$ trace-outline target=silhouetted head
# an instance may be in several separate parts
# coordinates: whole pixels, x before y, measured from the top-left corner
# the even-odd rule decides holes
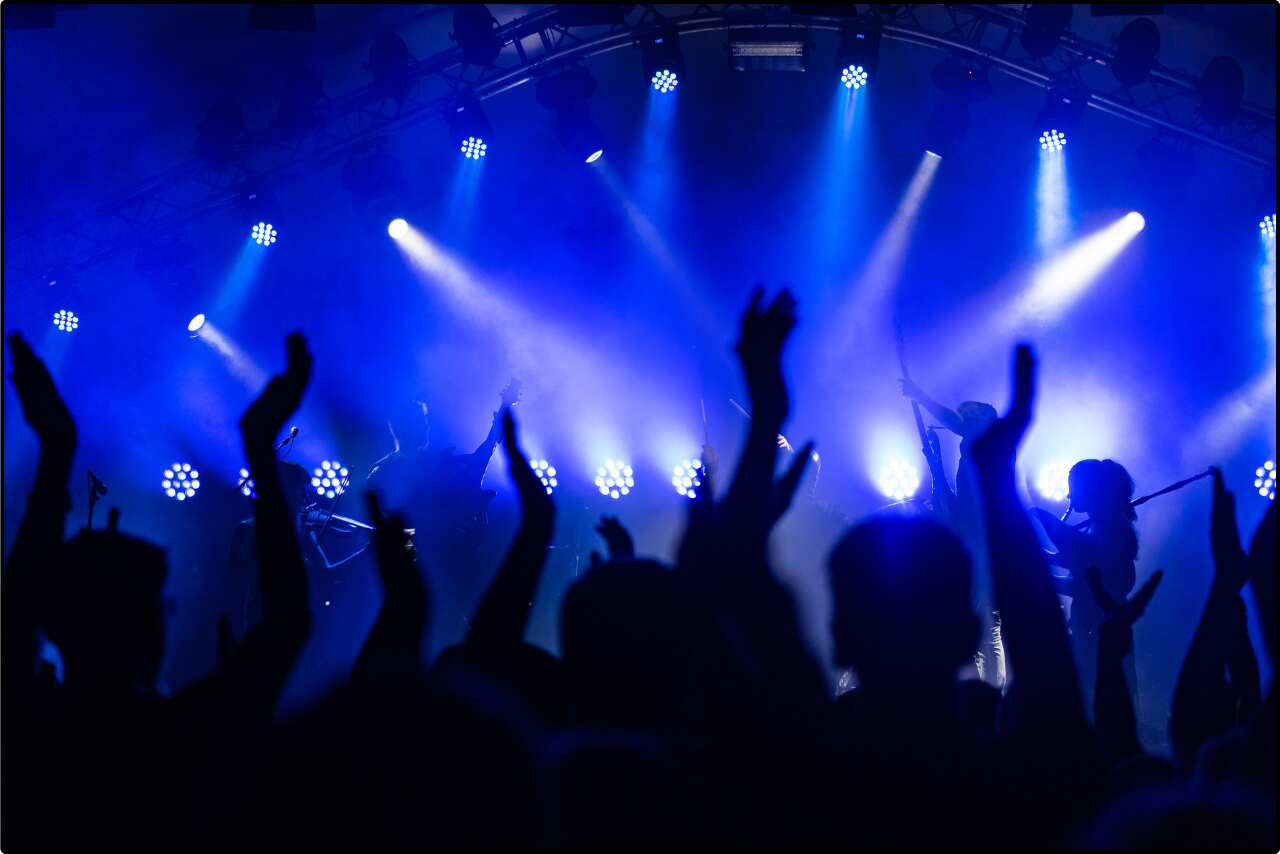
[[[997,420],[998,416],[997,412],[993,406],[987,403],[972,401],[967,401],[962,403],[955,409],[962,422],[962,435],[967,438],[973,438],[979,436]]]
[[[165,551],[149,542],[114,531],[83,531],[62,547],[58,560],[44,570],[41,626],[63,656],[68,683],[87,681],[145,692],[153,690],[164,652],[168,616],[165,595],[167,560]]]
[[[971,562],[965,547],[955,535],[938,523],[924,518],[877,517],[854,527],[838,542],[827,561],[833,604],[832,631],[837,665],[854,667],[863,686],[954,680],[956,670],[973,657],[981,627],[971,608]]]
[[[1112,460],[1087,459],[1076,463],[1069,472],[1069,492],[1072,509],[1094,516],[1118,516],[1129,519],[1136,518],[1136,513],[1129,505],[1135,488],[1132,478],[1123,466]]]
[[[1244,787],[1221,784],[1213,787],[1195,787],[1184,784],[1144,789],[1112,801],[1099,816],[1085,841],[1085,847],[1100,849],[1210,849],[1225,850],[1240,849],[1273,850],[1275,846],[1275,794]]]
[[[303,506],[311,502],[313,494],[310,484],[310,476],[307,470],[300,465],[294,463],[280,462],[279,467],[282,488],[288,505],[295,512]]]
[[[389,415],[388,426],[400,449],[405,452],[410,452],[427,446],[429,442],[429,429],[428,406],[423,400],[410,400],[397,405]]]

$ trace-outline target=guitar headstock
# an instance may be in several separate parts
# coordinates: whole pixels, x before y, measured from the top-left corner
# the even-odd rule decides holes
[[[501,405],[504,408],[513,406],[519,402],[522,388],[522,384],[520,380],[512,377],[500,393]]]

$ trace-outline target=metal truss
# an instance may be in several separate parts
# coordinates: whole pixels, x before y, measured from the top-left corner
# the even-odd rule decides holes
[[[231,207],[247,192],[341,160],[377,138],[429,120],[447,116],[465,92],[484,100],[601,54],[636,46],[644,35],[660,27],[682,33],[774,29],[837,31],[850,20],[831,5],[831,14],[796,14],[789,5],[724,4],[688,6],[635,5],[623,20],[608,25],[573,27],[561,25],[558,7],[551,6],[508,23],[495,31],[503,49],[495,63],[484,67],[466,64],[458,46],[411,63],[409,95],[401,99],[386,97],[370,86],[322,104],[312,129],[290,137],[274,128],[248,131],[237,144],[235,157],[217,168],[194,157],[80,217],[61,220],[57,227],[28,231],[7,241],[9,269],[23,279],[44,282],[97,265],[128,248],[157,242],[206,215]],[[1016,7],[987,5],[898,5],[874,7],[885,41],[903,41],[961,55],[992,70],[1043,88],[1066,82],[1086,89],[1090,107],[1196,145],[1209,146],[1264,169],[1275,169],[1275,115],[1244,104],[1232,124],[1214,127],[1198,116],[1196,78],[1167,68],[1155,67],[1148,80],[1134,87],[1121,86],[1110,72],[1113,50],[1066,33],[1050,56],[1038,60],[1027,55],[1018,42],[1024,19]]]

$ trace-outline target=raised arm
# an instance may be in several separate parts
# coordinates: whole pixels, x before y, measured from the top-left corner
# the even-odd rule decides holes
[[[1035,360],[1029,347],[1020,344],[1015,353],[1013,400],[1008,412],[975,441],[972,453],[977,469],[986,526],[995,599],[1000,612],[1013,679],[1009,700],[1018,737],[1026,743],[1046,745],[1069,745],[1088,731],[1077,675],[1051,572],[1017,492],[1014,468],[1014,457],[1031,420],[1035,385]]]
[[[1124,658],[1131,652],[1133,643],[1132,628],[1150,602],[1163,576],[1162,570],[1155,572],[1129,600],[1118,603],[1105,591],[1097,568],[1090,568],[1088,575],[1089,588],[1106,617],[1100,628],[1098,663],[1094,701],[1095,729],[1109,764],[1142,752],[1133,705],[1123,667]]]
[[[375,525],[373,541],[379,575],[383,588],[383,601],[373,628],[366,639],[353,671],[353,679],[372,678],[388,675],[413,675],[421,670],[421,653],[428,623],[429,591],[417,564],[416,553],[405,531],[407,526],[404,519],[398,515],[384,516],[377,495],[371,491],[367,495],[368,508]]]
[[[517,442],[515,422],[509,408],[502,412],[503,444],[512,478],[520,498],[521,522],[514,539],[497,574],[482,598],[465,638],[465,646],[469,652],[500,653],[519,645],[524,638],[532,606],[546,561],[546,552],[552,541],[556,513],[554,503],[531,468]]]
[[[954,434],[963,436],[963,422],[959,415],[953,410],[941,404],[928,395],[919,386],[909,379],[899,380],[902,386],[902,391],[904,396],[917,402],[938,420],[941,425]]]

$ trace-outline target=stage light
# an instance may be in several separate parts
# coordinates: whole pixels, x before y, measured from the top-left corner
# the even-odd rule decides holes
[[[806,39],[750,35],[746,36],[738,35],[731,29],[729,45],[732,68],[737,71],[806,71],[810,44]]]
[[[409,226],[406,220],[400,218],[396,218],[391,221],[388,226],[387,231],[390,237],[398,240],[405,236],[409,231]]]
[[[580,158],[587,163],[595,162],[602,155],[605,144],[603,133],[591,117],[588,100],[596,89],[597,82],[586,68],[576,67],[563,73],[543,79],[537,84],[536,95],[539,104],[555,113],[554,127],[557,138],[573,157]]]
[[[469,64],[481,66],[491,65],[499,55],[502,45],[495,32],[497,22],[485,5],[473,4],[459,4],[454,12],[452,37],[461,49],[464,61]]]
[[[1275,238],[1276,230],[1276,218],[1274,214],[1265,216],[1260,222],[1259,225],[1262,236],[1273,239]]]
[[[1060,151],[1066,144],[1066,135],[1056,129],[1051,129],[1041,134],[1039,141],[1042,150],[1051,151]]]
[[[642,73],[644,78],[656,93],[664,94],[675,90],[685,69],[683,55],[680,47],[678,33],[673,29],[667,28],[659,32],[641,39]]]
[[[1037,489],[1044,498],[1060,503],[1069,497],[1069,480],[1070,464],[1058,461],[1054,461],[1041,467],[1037,480]]]
[[[702,485],[702,479],[705,473],[702,461],[698,459],[686,460],[673,468],[672,484],[678,494],[689,499],[694,499]]]
[[[276,242],[278,238],[278,232],[270,223],[260,222],[253,226],[251,233],[252,239],[259,245],[264,246],[268,246]]]
[[[666,93],[674,90],[678,84],[678,75],[674,72],[668,69],[663,68],[654,73],[651,78],[651,84],[654,90],[660,93]]]
[[[880,27],[872,21],[862,25],[848,28],[842,31],[836,57],[836,69],[840,75],[841,83],[848,89],[859,89],[867,84],[877,65],[881,38]]]
[[[544,459],[536,459],[529,462],[530,466],[546,490],[547,495],[551,495],[558,485],[557,474],[557,470]]]
[[[206,318],[205,314],[201,313],[194,316],[189,322],[187,328],[188,332],[197,333],[202,329],[206,322]]]
[[[1074,132],[1083,113],[1088,100],[1088,93],[1076,87],[1056,86],[1047,93],[1045,104],[1036,117],[1035,131],[1040,134],[1039,140],[1042,151],[1059,151],[1065,146],[1068,136]]]
[[[1024,16],[1024,26],[1020,35],[1020,43],[1029,56],[1038,59],[1042,59],[1054,51],[1070,23],[1072,10],[1070,4],[1036,4],[1027,7]]]
[[[71,311],[63,309],[56,312],[53,317],[53,325],[58,329],[65,332],[70,332],[78,328],[79,322],[79,318]]]
[[[633,468],[620,460],[610,459],[597,469],[595,484],[600,494],[615,500],[627,495],[634,486]]]
[[[493,137],[493,129],[478,100],[474,95],[466,94],[461,98],[449,119],[449,131],[453,141],[460,144],[461,152],[466,159],[477,160],[487,155],[487,150]]]
[[[585,162],[588,164],[596,162],[603,154],[603,149],[597,149],[586,157]]]
[[[897,457],[892,457],[881,469],[878,484],[882,494],[897,501],[902,501],[913,496],[919,488],[920,482],[919,470],[913,465]]]
[[[178,501],[185,501],[195,496],[197,491],[200,487],[199,473],[186,463],[175,463],[173,466],[164,470],[161,486],[167,496]]]
[[[1126,86],[1134,86],[1144,81],[1156,63],[1160,45],[1160,34],[1157,26],[1150,18],[1137,18],[1122,29],[1115,39],[1116,46],[1115,55],[1111,65],[1112,73],[1119,82]]]
[[[1140,212],[1132,211],[1126,214],[1125,220],[1134,233],[1142,231],[1145,227],[1145,218]]]
[[[344,493],[350,482],[350,472],[337,461],[324,460],[319,467],[314,468],[311,484],[319,496],[331,499]]]
[[[461,152],[465,158],[477,160],[487,155],[487,144],[481,139],[473,136],[469,136],[461,142]]]
[[[1256,469],[1254,485],[1260,496],[1274,501],[1275,494],[1276,470],[1274,461],[1268,459],[1264,464]]]
[[[256,499],[256,490],[254,482],[250,476],[250,472],[245,468],[240,468],[239,473],[238,486],[242,495],[251,499]]]

